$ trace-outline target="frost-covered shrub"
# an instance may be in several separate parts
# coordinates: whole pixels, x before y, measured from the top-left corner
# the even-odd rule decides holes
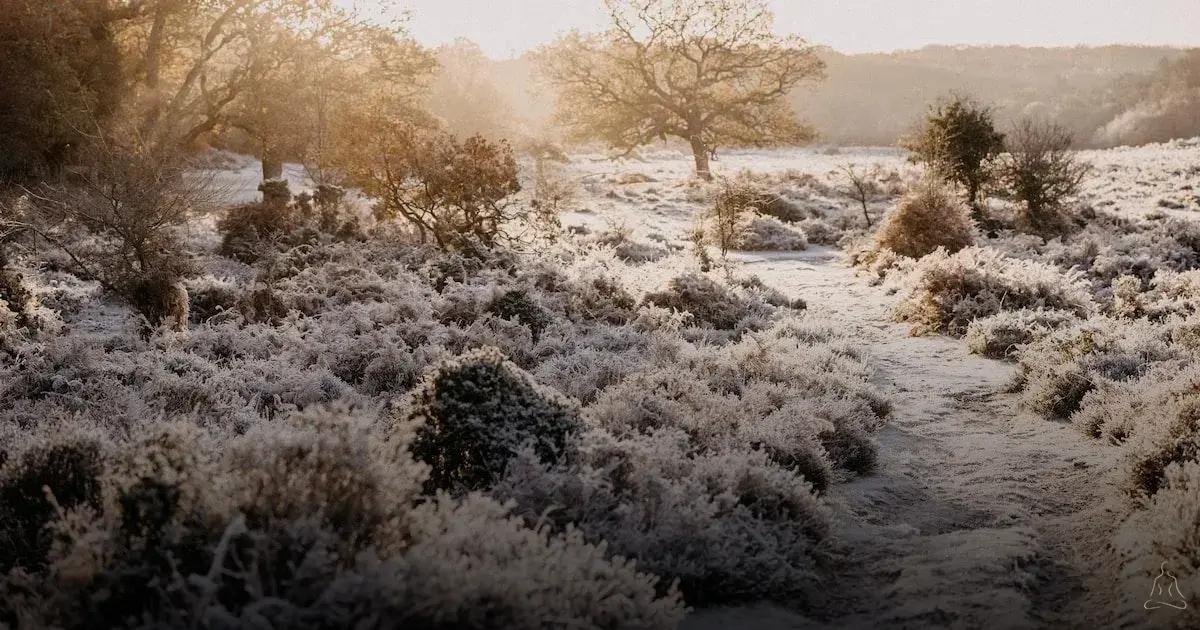
[[[1111,289],[1113,300],[1110,311],[1116,317],[1133,319],[1146,315],[1147,308],[1141,295],[1142,283],[1140,279],[1134,276],[1124,275],[1113,280]]]
[[[827,510],[804,479],[771,463],[763,451],[745,450],[706,453],[696,449],[684,435],[670,430],[621,438],[594,431],[582,438],[575,463],[551,466],[528,454],[522,456],[496,490],[497,495],[515,500],[521,513],[534,522],[547,514],[561,529],[574,524],[590,541],[605,541],[613,553],[637,560],[639,567],[678,582],[688,600],[703,602],[811,594],[818,583],[817,566],[830,525]]]
[[[60,509],[72,509],[78,506],[97,506],[100,499],[99,481],[103,455],[100,444],[93,439],[81,436],[67,436],[59,438],[42,440],[28,447],[21,453],[4,452],[7,460],[0,468],[0,574],[18,565],[30,571],[40,569],[52,543],[52,532],[46,528]]]
[[[1143,291],[1143,282],[1135,276],[1121,276],[1115,279],[1112,286],[1113,302],[1110,310],[1116,317],[1133,318],[1145,317],[1158,321],[1173,316],[1186,316],[1200,312],[1200,271],[1178,272],[1164,269],[1157,271],[1149,283],[1149,288]]]
[[[636,300],[617,278],[590,270],[572,281],[566,289],[567,295],[565,309],[568,317],[580,317],[586,320],[607,322],[613,324],[623,324],[633,318],[637,304]]]
[[[768,193],[760,195],[754,206],[759,213],[786,222],[799,222],[811,217],[805,209],[777,194]]]
[[[1165,270],[1181,272],[1200,267],[1200,222],[1178,219],[1163,221],[1138,220],[1109,213],[1097,213],[1083,227],[1068,237],[1044,241],[1040,238],[1014,236],[993,241],[994,245],[1002,248],[1012,256],[1031,258],[1054,264],[1064,269],[1077,269],[1091,281],[1095,290],[1099,292],[1109,287],[1119,276],[1134,276],[1146,284],[1158,273]]]
[[[1128,484],[1130,492],[1136,495],[1152,495],[1159,491],[1166,479],[1166,471],[1173,464],[1196,463],[1200,458],[1200,399],[1194,391],[1184,393],[1176,399],[1159,399],[1145,406],[1137,428],[1137,438],[1131,446],[1131,458]]]
[[[966,328],[965,339],[971,352],[991,358],[1000,359],[1011,357],[1021,346],[1037,340],[1055,330],[1076,321],[1078,317],[1070,312],[1051,310],[1022,309],[1014,311],[1005,311],[973,321]]]
[[[511,146],[506,140],[493,141],[477,135],[460,140],[445,130],[427,129],[411,121],[393,120],[373,134],[360,157],[369,167],[354,182],[377,201],[374,211],[377,220],[402,219],[419,233],[422,244],[431,237],[441,249],[476,252],[510,241],[509,224],[526,215],[526,207],[514,202],[514,195],[521,191],[518,168]]]
[[[1063,220],[1060,212],[1067,199],[1077,194],[1091,167],[1080,160],[1071,148],[1074,138],[1068,129],[1056,123],[1024,119],[1017,123],[1004,142],[1006,150],[998,156],[995,172],[1001,194],[1023,206],[1021,225],[1026,229],[1038,233],[1061,233]]]
[[[184,285],[187,292],[190,319],[194,323],[200,323],[227,312],[236,312],[237,306],[242,297],[241,290],[235,281],[228,279],[220,279],[208,276],[185,280]]]
[[[795,251],[807,249],[807,240],[804,233],[773,217],[747,211],[741,215],[735,228],[735,234],[732,245],[736,249],[750,251]]]
[[[1093,309],[1092,297],[1078,276],[1064,273],[1053,267],[1031,261],[1009,258],[992,249],[972,247],[952,255],[939,251],[922,259],[906,277],[903,295],[894,312],[896,320],[915,323],[914,334],[934,332],[962,336],[972,321],[1008,310],[1023,309],[1048,309],[1065,311],[1083,317]]]
[[[36,325],[36,298],[27,286],[23,275],[9,264],[5,258],[4,252],[0,251],[0,334],[7,329],[32,327]],[[4,243],[0,243],[0,248],[4,247]]]
[[[50,523],[57,543],[45,553],[45,570],[11,573],[0,581],[0,617],[36,627],[121,627],[134,624],[155,627],[301,627],[394,626],[475,628],[506,627],[535,629],[557,624],[602,628],[672,628],[684,613],[677,594],[623,560],[607,558],[603,548],[587,543],[579,532],[530,528],[496,501],[479,495],[416,501],[426,468],[409,458],[406,434],[379,435],[369,413],[322,412],[289,418],[261,427],[222,448],[218,438],[172,422],[141,439],[118,446],[102,476],[102,503],[67,506]]]
[[[802,310],[807,309],[807,304],[802,298],[790,298],[778,290],[767,285],[757,275],[751,275],[735,279],[738,286],[759,298],[764,302],[772,306]]]
[[[418,427],[412,450],[417,459],[431,465],[429,488],[456,491],[487,488],[496,481],[519,450],[528,446],[546,461],[556,461],[562,454],[568,437],[579,429],[578,407],[576,403],[537,384],[530,375],[508,361],[495,348],[485,348],[441,365],[427,377],[414,394],[411,410],[407,419]]]
[[[131,305],[141,313],[149,326],[154,327],[162,325],[177,331],[185,330],[189,319],[189,298],[187,290],[176,274],[169,270],[164,270],[145,274],[129,282],[126,292]]]
[[[1200,622],[1200,618],[1188,598],[1200,588],[1200,574],[1193,570],[1200,562],[1200,531],[1193,525],[1200,521],[1200,462],[1192,461],[1167,467],[1162,489],[1149,498],[1141,509],[1135,511],[1122,527],[1121,537],[1126,557],[1131,558],[1131,569],[1136,572],[1139,585],[1152,580],[1164,569],[1178,582],[1178,593],[1162,594],[1176,606],[1187,605],[1183,610],[1170,610],[1179,627],[1192,627]]]
[[[794,225],[806,236],[806,239],[810,242],[826,246],[832,246],[838,244],[845,234],[844,230],[837,227],[825,219],[815,218],[809,218],[798,222]]]
[[[296,213],[296,208],[290,204],[291,197],[286,180],[269,180],[263,182],[258,189],[264,194],[262,202],[233,207],[218,221],[217,228],[222,237],[221,253],[250,263],[258,259],[260,242],[281,238],[299,226],[300,220]]]
[[[873,468],[876,447],[871,437],[890,409],[873,394],[859,358],[847,356],[835,345],[835,335],[796,320],[728,346],[715,355],[682,347],[659,366],[636,373],[599,393],[584,411],[590,423],[621,437],[670,430],[683,431],[697,446],[713,452],[750,446],[765,451],[774,463],[802,475],[819,490],[825,490],[834,480],[852,473],[865,474]]]
[[[529,328],[534,340],[538,338],[544,329],[552,323],[552,316],[532,298],[527,290],[508,290],[493,301],[488,307],[488,311],[500,318],[515,321]]]
[[[1181,355],[1164,336],[1148,328],[1147,324],[1138,325],[1102,318],[1094,318],[1053,332],[1021,349],[1018,355],[1023,400],[1033,411],[1049,417],[1068,418],[1079,409],[1088,393],[1107,383],[1128,381],[1139,378],[1157,363],[1178,359]],[[1081,420],[1079,424],[1088,425],[1093,423]]]
[[[970,215],[970,211],[950,190],[928,179],[899,200],[896,207],[885,216],[875,235],[875,248],[882,250],[889,250],[906,257],[919,258],[932,253],[940,248],[950,253],[954,253],[973,244],[975,226]]]
[[[660,246],[633,239],[632,230],[621,226],[613,226],[608,229],[593,236],[585,241],[603,247],[612,248],[614,254],[621,260],[633,264],[637,264],[657,261],[667,256],[667,250]]]
[[[281,422],[282,426],[261,424],[226,446],[222,466],[232,475],[226,493],[250,527],[268,532],[297,520],[314,520],[347,541],[374,539],[382,543],[380,531],[397,518],[416,497],[426,470],[403,453],[411,437],[400,431],[384,440],[362,416],[310,412],[295,415]]]
[[[722,330],[734,330],[753,314],[752,306],[731,290],[707,276],[694,272],[690,272],[672,279],[664,290],[647,294],[642,301],[647,304],[689,313],[692,315],[696,324]]]

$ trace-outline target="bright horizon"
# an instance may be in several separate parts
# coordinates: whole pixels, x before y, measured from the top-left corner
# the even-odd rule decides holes
[[[1194,0],[890,0],[771,0],[779,34],[798,34],[813,43],[847,53],[888,52],[934,45],[1100,46],[1112,44],[1189,47],[1200,46],[1200,29],[1194,28],[1200,9]],[[605,16],[601,0],[426,0],[359,1],[363,8],[383,19],[396,13],[382,7],[395,4],[409,12],[409,27],[417,41],[433,46],[452,42],[457,38],[466,38],[478,43],[488,56],[499,59],[517,56],[570,30],[595,31],[604,28]]]

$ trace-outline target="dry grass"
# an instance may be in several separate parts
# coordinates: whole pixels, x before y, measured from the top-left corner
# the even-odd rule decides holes
[[[944,248],[949,253],[954,253],[971,245],[974,241],[975,226],[971,218],[969,209],[942,185],[930,180],[922,183],[902,198],[895,209],[886,215],[875,237],[876,249],[887,249],[909,258],[920,258],[940,248]]]

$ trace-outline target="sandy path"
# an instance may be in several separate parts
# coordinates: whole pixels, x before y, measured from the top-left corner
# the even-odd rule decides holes
[[[1084,619],[1111,620],[1113,602],[1104,543],[1114,519],[1104,498],[1114,495],[1107,486],[1116,462],[1112,452],[1083,437],[1070,426],[1018,414],[1015,396],[1006,392],[1013,366],[971,355],[961,341],[940,337],[910,338],[907,326],[890,322],[889,309],[895,298],[866,283],[827,249],[797,254],[744,256],[745,271],[790,294],[805,298],[813,308],[844,324],[876,360],[879,385],[896,404],[889,425],[879,433],[879,465],[874,475],[837,485],[827,497],[836,514],[840,559],[824,590],[827,597],[819,621],[770,606],[699,612],[686,625],[698,628],[736,627],[973,628],[1078,627]]]

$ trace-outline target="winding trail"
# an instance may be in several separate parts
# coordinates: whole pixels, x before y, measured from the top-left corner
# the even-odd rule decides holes
[[[806,608],[814,618],[771,605],[701,611],[684,624],[690,628],[781,628],[804,627],[859,628],[1056,628],[1108,626],[1120,611],[1106,541],[1115,521],[1111,472],[1118,464],[1113,452],[1084,437],[1070,426],[1019,413],[1015,395],[1008,392],[1014,366],[969,354],[964,342],[944,337],[910,337],[907,326],[890,322],[890,308],[895,298],[857,276],[828,249],[784,255],[742,255],[745,270],[786,293],[806,299],[811,308],[844,325],[861,343],[878,368],[877,383],[896,405],[888,425],[878,433],[879,459],[875,474],[836,485],[827,496],[836,518],[838,559],[823,588],[825,602]]]

